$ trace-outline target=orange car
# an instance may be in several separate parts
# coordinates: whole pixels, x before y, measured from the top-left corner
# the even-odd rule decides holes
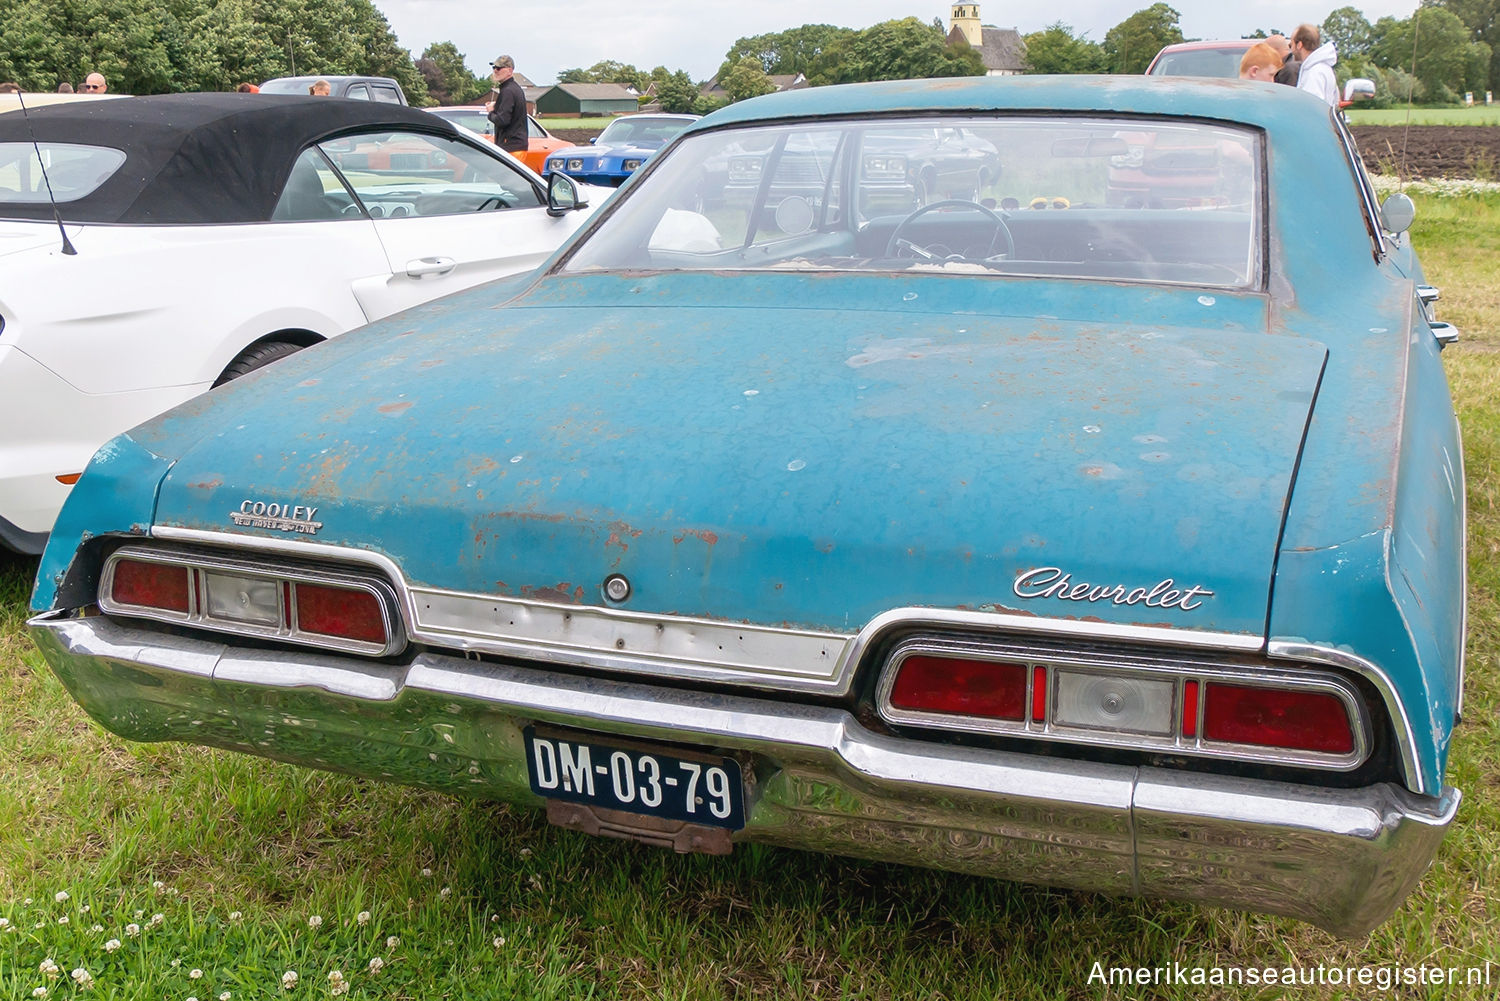
[[[527,118],[528,138],[528,150],[514,155],[538,174],[542,171],[547,154],[574,144],[554,138],[529,114]],[[482,135],[494,143],[493,125],[488,119],[483,105],[429,108],[430,112]]]

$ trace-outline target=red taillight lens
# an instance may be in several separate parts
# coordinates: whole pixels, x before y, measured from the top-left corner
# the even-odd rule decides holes
[[[157,609],[185,614],[189,611],[191,585],[190,570],[185,567],[122,558],[114,564],[111,597],[117,603],[139,607]]]
[[[902,709],[1022,721],[1027,708],[1027,667],[1022,665],[913,654],[902,662],[891,693],[891,705]]]
[[[297,625],[299,631],[381,645],[388,643],[387,627],[379,599],[369,591],[324,586],[300,582],[295,585]]]
[[[1206,687],[1203,734],[1205,740],[1338,754],[1352,753],[1356,747],[1349,714],[1342,700],[1327,692],[1299,691],[1210,683]]]

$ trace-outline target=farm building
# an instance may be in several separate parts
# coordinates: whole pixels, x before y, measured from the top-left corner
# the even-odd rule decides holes
[[[637,95],[621,85],[612,83],[597,84],[558,84],[544,91],[536,97],[536,107],[538,116],[586,117],[600,115],[611,115],[636,111],[638,107]]]

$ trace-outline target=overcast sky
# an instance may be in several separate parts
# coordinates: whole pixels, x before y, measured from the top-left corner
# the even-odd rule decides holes
[[[861,29],[880,21],[911,16],[949,21],[951,4],[917,0],[703,0],[575,0],[543,2],[477,3],[470,0],[373,0],[388,19],[399,40],[416,58],[429,43],[452,40],[474,71],[488,73],[488,63],[501,53],[513,55],[518,70],[537,84],[554,82],[559,71],[611,58],[646,70],[661,64],[671,70],[684,69],[697,81],[712,76],[735,39],[820,22]],[[1227,3],[1222,0],[1168,0],[1181,15],[1180,25],[1187,38],[1234,38],[1259,28],[1291,30],[1301,21],[1321,22],[1331,10],[1347,5],[1339,0],[1313,0],[1314,6],[1291,0],[1255,0],[1249,3]],[[1107,30],[1135,11],[1150,6],[1151,0],[1054,0],[1044,5],[980,0],[980,15],[985,24],[1017,28],[1025,35],[1058,20],[1100,42]],[[1353,0],[1371,23],[1386,14],[1405,18],[1417,7],[1417,0]]]

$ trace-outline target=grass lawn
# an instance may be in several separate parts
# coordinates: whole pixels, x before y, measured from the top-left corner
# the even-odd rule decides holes
[[[1409,120],[1410,125],[1500,125],[1500,102],[1488,106],[1480,104],[1470,107],[1415,107],[1410,109]],[[1346,118],[1351,125],[1403,125],[1408,123],[1408,111],[1405,107],[1380,109],[1354,107],[1346,110]]]
[[[21,629],[34,561],[0,556],[0,920],[0,999],[80,996],[123,999],[300,998],[463,999],[536,998],[970,998],[1000,1001],[1071,998],[1377,997],[1375,987],[1105,989],[1088,981],[1092,966],[1316,966],[1491,966],[1491,986],[1410,988],[1409,996],[1491,999],[1500,977],[1500,470],[1500,194],[1460,198],[1420,197],[1416,240],[1431,280],[1443,288],[1442,314],[1466,335],[1445,357],[1464,426],[1470,515],[1470,635],[1465,723],[1456,734],[1448,779],[1467,795],[1434,868],[1399,912],[1363,942],[1344,942],[1299,922],[1171,903],[1108,898],[752,845],[724,859],[687,856],[550,829],[537,812],[456,799],[197,747],[129,744],[94,726],[65,693]],[[95,986],[85,993],[69,975],[76,969]]]

